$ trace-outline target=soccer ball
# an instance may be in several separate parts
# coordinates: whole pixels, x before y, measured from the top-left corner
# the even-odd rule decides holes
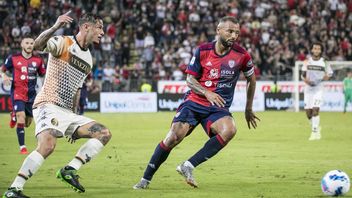
[[[325,174],[321,181],[321,188],[324,194],[330,196],[338,196],[346,194],[349,191],[350,187],[350,180],[348,176],[345,172],[338,170],[332,170]]]

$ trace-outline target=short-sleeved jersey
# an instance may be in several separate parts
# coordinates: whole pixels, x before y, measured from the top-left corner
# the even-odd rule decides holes
[[[89,49],[83,49],[78,43],[74,36],[54,36],[48,40],[47,45],[44,51],[49,52],[49,56],[46,77],[43,86],[35,100],[34,107],[44,104],[54,104],[63,108],[73,111],[74,103],[74,99],[78,90],[82,86],[85,79],[92,69],[92,56]]]
[[[45,66],[44,61],[41,57],[37,56],[32,56],[27,59],[20,53],[8,56],[2,68],[3,71],[9,71],[12,75],[11,95],[13,100],[19,100],[27,102],[33,102],[36,96],[37,75],[41,76],[45,75]]]
[[[254,74],[254,68],[250,54],[244,49],[235,43],[230,51],[223,55],[218,55],[215,51],[215,41],[202,45],[197,48],[186,70],[187,73],[196,77],[201,85],[207,89],[220,95],[225,101],[225,107],[229,108],[232,102],[236,84],[242,71],[246,77],[249,77]],[[205,106],[211,106],[210,102],[203,96],[197,94],[191,90],[186,93],[185,100],[190,100]]]
[[[306,72],[306,78],[310,81],[314,82],[315,84],[315,86],[310,88],[320,89],[321,87],[321,83],[325,75],[329,76],[330,78],[333,74],[333,72],[330,66],[324,58],[320,58],[319,60],[313,60],[312,57],[309,57],[304,63],[302,69],[303,72]]]

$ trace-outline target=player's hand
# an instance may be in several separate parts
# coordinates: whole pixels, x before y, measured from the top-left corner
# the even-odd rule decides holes
[[[213,105],[217,105],[219,107],[225,107],[225,103],[226,103],[224,99],[218,94],[207,90],[204,95],[209,102]]]
[[[66,136],[67,141],[72,144],[76,142],[77,139],[80,139],[78,137],[71,135],[73,136]]]
[[[5,74],[2,75],[3,80],[2,78],[3,82],[3,84],[6,86],[10,86],[11,84],[12,79]]]
[[[55,23],[53,27],[57,28],[58,29],[62,27],[67,24],[69,24],[73,22],[73,17],[72,19],[69,15],[71,12],[71,10],[69,11],[64,14],[59,16]]]
[[[249,129],[251,129],[251,125],[254,129],[257,127],[257,122],[256,120],[260,121],[260,120],[254,113],[251,109],[246,109],[245,112],[245,116],[247,123]]]

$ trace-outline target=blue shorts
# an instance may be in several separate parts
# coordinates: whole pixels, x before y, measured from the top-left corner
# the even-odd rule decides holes
[[[173,123],[178,122],[184,122],[188,123],[192,126],[195,127],[200,123],[205,131],[210,138],[215,135],[217,134],[212,133],[210,127],[215,121],[221,118],[227,116],[231,116],[232,118],[232,114],[228,111],[228,109],[218,107],[214,105],[209,107],[198,104],[192,101],[189,100],[182,103],[177,110],[177,112],[173,120]]]
[[[15,100],[14,104],[13,105],[13,111],[18,112],[24,111],[26,116],[33,117],[32,109],[33,103],[31,102],[27,102],[19,100]]]

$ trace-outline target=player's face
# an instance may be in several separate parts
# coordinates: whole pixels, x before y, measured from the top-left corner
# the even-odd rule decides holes
[[[98,21],[94,24],[90,24],[89,27],[88,33],[87,35],[87,39],[89,43],[94,43],[99,44],[102,37],[103,37],[104,33],[103,28],[103,24],[102,20],[96,20]]]
[[[312,50],[312,55],[317,58],[319,58],[321,56],[322,50],[320,45],[313,45],[312,49],[311,52]]]
[[[24,38],[21,42],[21,46],[22,50],[24,50],[27,54],[31,54],[33,52],[34,44],[34,39],[30,38]]]
[[[218,26],[217,30],[218,36],[219,34],[219,39],[222,45],[227,48],[232,46],[237,39],[238,39],[240,31],[240,25],[229,21],[226,21]]]

